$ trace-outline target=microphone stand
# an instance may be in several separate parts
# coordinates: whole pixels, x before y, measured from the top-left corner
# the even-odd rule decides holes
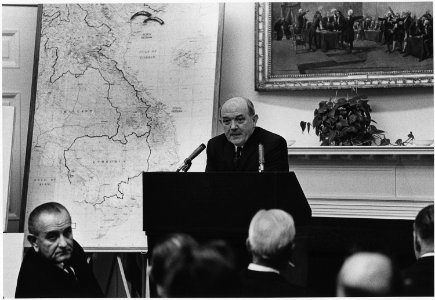
[[[182,172],[187,172],[190,168],[192,164],[191,160],[186,160],[183,165],[179,167],[176,171],[177,172],[184,171]]]
[[[206,147],[204,144],[201,144],[198,148],[194,150],[192,154],[187,158],[184,161],[183,165],[179,167],[176,171],[176,172],[180,172],[181,171],[186,172],[188,171],[192,164],[192,160],[202,152]]]

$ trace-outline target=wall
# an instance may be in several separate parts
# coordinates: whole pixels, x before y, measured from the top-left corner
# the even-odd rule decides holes
[[[2,61],[2,106],[13,106],[15,109],[15,117],[10,180],[10,198],[8,232],[18,232],[18,227],[21,205],[21,199],[27,140],[27,133],[30,105],[31,89],[33,69],[33,58],[35,43],[36,24],[37,14],[37,6],[29,7],[4,6],[2,9],[2,42],[3,46]]]
[[[237,95],[242,95],[252,99],[260,116],[258,125],[280,134],[289,140],[297,140],[295,146],[319,146],[318,137],[313,134],[302,134],[299,125],[300,120],[312,121],[313,111],[317,106],[319,101],[334,97],[336,93],[340,96],[353,93],[349,90],[301,91],[260,92],[254,91],[254,38],[255,4],[250,2],[240,3],[230,3],[225,4],[225,12],[222,68],[220,94],[220,105],[228,98]],[[417,139],[433,139],[434,128],[433,88],[399,88],[397,89],[361,89],[357,92],[368,94],[373,111],[373,119],[377,121],[378,127],[386,131],[388,137],[393,141],[399,138],[405,139],[408,133],[412,131]],[[34,16],[36,8],[24,9],[19,19],[35,21]],[[25,141],[27,134],[27,120],[22,120],[21,137]],[[25,155],[25,142],[21,146],[21,157]],[[12,195],[16,202],[20,200],[20,195]],[[25,32],[26,36],[34,36],[34,32]],[[21,187],[16,188],[14,193],[20,193]],[[24,164],[24,158],[19,164],[21,169]],[[16,212],[19,206],[15,202]],[[220,125],[217,132],[222,132]],[[29,110],[26,106],[22,110]]]
[[[255,3],[225,3],[225,12],[222,71],[220,95],[220,105],[228,98],[238,95],[246,96],[254,102],[259,118],[258,126],[274,131],[289,140],[297,140],[295,146],[319,146],[318,137],[314,134],[302,134],[299,125],[300,120],[312,121],[314,110],[317,106],[319,101],[329,99],[337,94],[342,97],[353,92],[349,90],[301,91],[258,92],[254,91],[254,66],[255,44],[254,39]],[[368,95],[373,112],[372,117],[378,123],[377,127],[387,132],[387,137],[394,141],[399,138],[405,139],[411,130],[417,139],[433,139],[434,133],[434,99],[433,88],[399,88],[397,89],[359,89],[358,92]],[[222,132],[223,128],[219,127],[218,132]]]

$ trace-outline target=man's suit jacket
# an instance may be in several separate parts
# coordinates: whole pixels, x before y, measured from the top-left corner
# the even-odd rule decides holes
[[[234,163],[235,147],[231,142],[229,142],[224,134],[215,137],[209,140],[207,147],[207,163],[206,172],[215,171],[223,172],[228,171],[247,171],[258,172],[259,164],[259,156],[258,145],[261,143],[264,147],[264,156],[265,160],[264,167],[264,171],[289,171],[287,143],[283,137],[268,131],[257,126],[252,135],[244,145],[241,156],[236,166]]]
[[[434,296],[434,256],[429,256],[420,258],[412,265],[408,269],[404,270],[403,275],[405,282],[405,287],[407,296]]]
[[[245,269],[240,273],[241,289],[241,297],[249,298],[254,297],[268,298],[271,297],[304,297],[303,289],[292,284],[286,281],[284,277],[279,274],[272,272],[262,272]]]
[[[92,272],[91,268],[87,262],[85,254],[81,246],[74,240],[73,253],[68,263],[73,269],[77,280],[72,279],[66,272],[55,265],[49,262],[39,254],[35,252],[33,248],[28,251],[24,258],[20,269],[15,296],[17,298],[80,298],[103,297],[103,294]]]
[[[344,41],[349,43],[354,41],[354,29],[353,27],[355,22],[363,18],[363,16],[353,16],[353,15],[345,19],[345,22],[343,26],[342,31]]]

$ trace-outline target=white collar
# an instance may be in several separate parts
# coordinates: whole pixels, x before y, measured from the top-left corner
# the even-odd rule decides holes
[[[434,256],[434,252],[428,252],[420,256],[420,258],[425,257],[427,257]]]
[[[271,272],[279,274],[281,273],[277,270],[273,268],[256,264],[255,263],[251,263],[248,265],[248,269],[253,271],[266,272]]]
[[[234,145],[234,151],[237,152],[237,148],[239,148],[243,149],[244,145],[242,146],[238,146]]]

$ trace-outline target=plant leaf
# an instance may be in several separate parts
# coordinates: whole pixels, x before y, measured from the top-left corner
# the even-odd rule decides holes
[[[305,121],[301,121],[300,124],[301,130],[302,128],[302,133],[304,133],[306,126],[307,123]]]
[[[331,130],[333,131],[330,131],[329,137],[329,141],[333,141],[334,140],[336,135],[336,131],[335,130]]]
[[[380,142],[381,147],[382,146],[385,146],[390,145],[390,140],[386,138],[382,138]]]
[[[320,102],[319,103],[319,108],[321,108],[325,106],[327,102],[326,101],[322,101]]]
[[[332,110],[328,113],[328,116],[331,118],[333,118],[335,115],[336,110],[334,109]]]
[[[348,121],[349,119],[349,124],[350,124],[354,123],[357,119],[357,116],[354,114],[353,114],[349,116]]]

